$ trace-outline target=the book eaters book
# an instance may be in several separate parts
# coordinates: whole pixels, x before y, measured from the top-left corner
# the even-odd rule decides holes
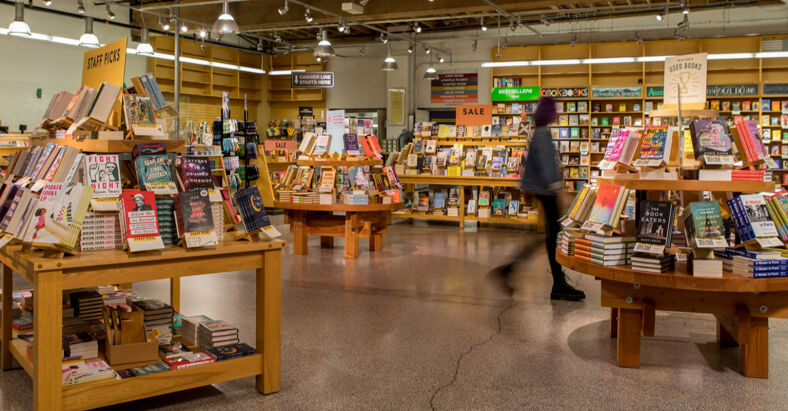
[[[122,193],[120,197],[121,205],[121,228],[122,236],[129,248],[130,252],[135,252],[152,250],[165,248],[158,228],[157,211],[155,197],[153,191],[127,191]]]
[[[187,248],[211,246],[216,246],[218,242],[214,226],[213,218],[209,196],[206,189],[187,191],[177,195],[175,204],[176,224],[179,237],[183,238]]]
[[[667,201],[643,201],[640,206],[640,216],[634,251],[659,255],[663,254],[666,247],[670,247],[671,236],[673,229],[673,223],[675,211],[675,206],[671,203]]]
[[[257,186],[253,186],[246,189],[237,191],[234,198],[241,215],[241,223],[246,232],[251,233],[259,230],[270,238],[275,238],[282,235],[271,223],[268,217],[261,197]]]

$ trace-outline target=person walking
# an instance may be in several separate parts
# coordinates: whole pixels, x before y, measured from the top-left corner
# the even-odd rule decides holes
[[[556,260],[557,237],[560,230],[559,218],[571,202],[564,186],[556,151],[553,145],[548,124],[554,123],[557,117],[555,101],[547,96],[540,100],[533,117],[536,128],[530,142],[521,183],[521,188],[535,196],[542,205],[547,228],[545,243],[553,282],[550,298],[554,300],[581,300],[585,298],[584,292],[573,287],[567,283],[562,267]],[[537,248],[534,243],[528,243],[513,260],[492,270],[490,276],[495,283],[511,296],[515,291],[510,282],[512,271],[518,263],[527,260]]]

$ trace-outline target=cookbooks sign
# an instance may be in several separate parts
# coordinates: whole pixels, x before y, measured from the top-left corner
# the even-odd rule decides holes
[[[588,97],[588,88],[541,88],[541,97],[564,98]]]
[[[664,92],[663,103],[665,109],[674,109],[678,107],[679,97],[683,108],[695,108],[702,109],[705,105],[706,100],[707,64],[707,54],[702,52],[697,54],[675,56],[666,58],[664,66]]]
[[[437,79],[431,81],[431,103],[449,103],[453,104],[460,103],[476,103],[478,100],[478,73],[448,73],[446,74],[440,74]]]

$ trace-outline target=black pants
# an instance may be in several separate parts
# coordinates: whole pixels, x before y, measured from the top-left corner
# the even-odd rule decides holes
[[[537,199],[541,202],[545,213],[544,217],[546,222],[546,237],[545,244],[553,280],[555,285],[562,285],[566,282],[562,267],[556,260],[557,237],[561,228],[559,222],[560,213],[555,195],[537,195]],[[517,257],[514,263],[525,260],[538,248],[538,240],[526,245]]]

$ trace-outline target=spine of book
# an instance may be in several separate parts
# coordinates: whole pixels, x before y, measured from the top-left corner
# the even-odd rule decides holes
[[[739,196],[729,200],[729,205],[734,212],[734,220],[736,223],[742,241],[748,241],[754,238],[746,212],[743,207],[742,199]]]

